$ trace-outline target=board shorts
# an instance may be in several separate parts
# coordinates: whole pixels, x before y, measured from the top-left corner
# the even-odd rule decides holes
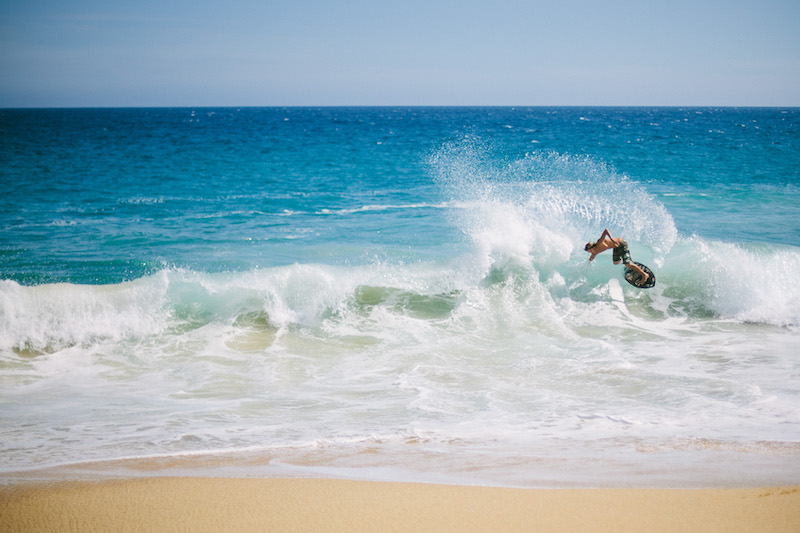
[[[631,264],[631,258],[629,248],[627,242],[624,240],[620,240],[620,245],[613,249],[613,261],[615,264],[621,261],[625,265]]]

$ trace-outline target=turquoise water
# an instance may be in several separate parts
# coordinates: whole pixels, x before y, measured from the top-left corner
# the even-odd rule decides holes
[[[800,109],[707,108],[190,108],[157,109],[0,110],[0,448],[6,473],[116,458],[241,454],[237,462],[259,462],[258,475],[321,473],[346,477],[425,479],[528,486],[614,484],[721,485],[798,480],[800,447],[800,291],[791,280],[800,278]],[[633,257],[655,270],[659,284],[648,292],[629,287],[607,252],[590,264],[582,245],[606,229],[629,240]]]

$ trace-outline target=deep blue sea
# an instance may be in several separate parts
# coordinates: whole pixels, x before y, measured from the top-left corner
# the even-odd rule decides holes
[[[748,108],[379,107],[369,108],[0,109],[0,472],[6,479],[58,472],[136,472],[144,459],[180,471],[261,476],[326,476],[521,486],[730,486],[800,482],[800,108]],[[648,291],[629,286],[608,251],[590,263],[583,244],[607,230],[628,240],[633,258],[654,270],[658,284]]]

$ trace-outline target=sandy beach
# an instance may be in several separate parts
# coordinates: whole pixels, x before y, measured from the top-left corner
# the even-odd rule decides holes
[[[521,489],[402,483],[367,482],[326,479],[258,479],[149,477],[133,479],[93,482],[24,483],[0,487],[0,514],[3,531],[333,531],[364,532],[389,531],[601,531],[687,531],[702,532],[725,531],[800,532],[800,487],[709,489]]]

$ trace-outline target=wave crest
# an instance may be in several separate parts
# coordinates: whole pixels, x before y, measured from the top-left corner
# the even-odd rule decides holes
[[[604,228],[652,251],[658,264],[677,241],[677,229],[669,212],[640,185],[609,167],[590,158],[553,153],[530,153],[519,159],[499,163],[489,150],[478,141],[459,144],[449,144],[430,158],[437,180],[445,193],[465,207],[454,219],[455,224],[480,247],[486,248],[487,237],[493,235],[499,249],[507,249],[519,257],[526,255],[536,256],[554,254],[554,259],[563,261],[565,254],[569,255],[566,244],[568,239],[574,248],[597,236]]]

